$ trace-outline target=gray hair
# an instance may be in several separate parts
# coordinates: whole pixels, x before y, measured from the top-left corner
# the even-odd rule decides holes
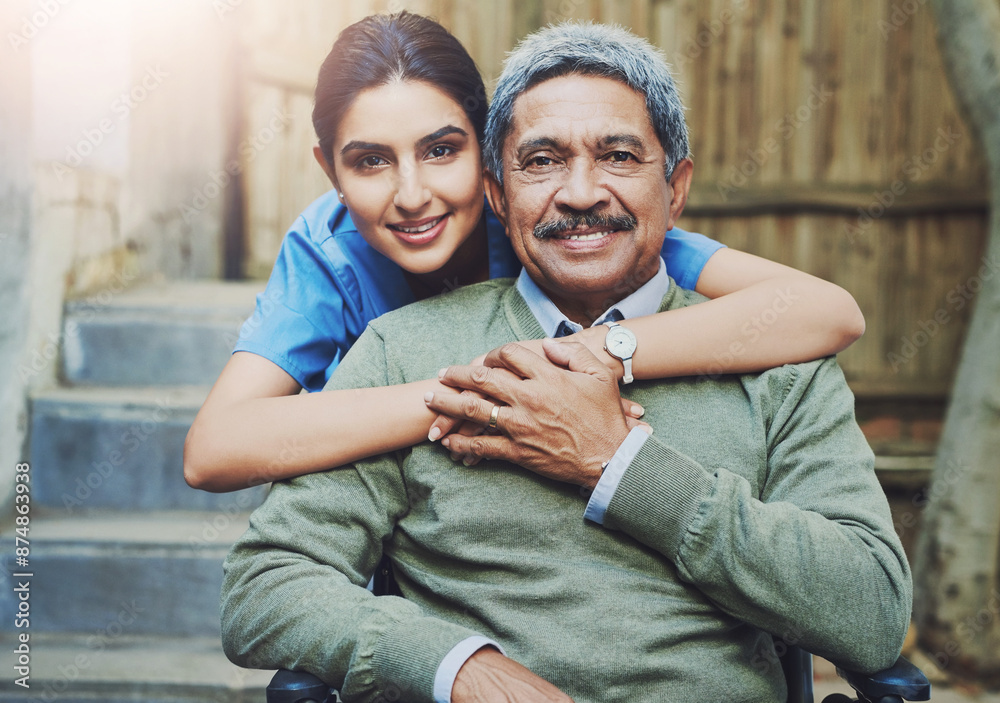
[[[508,56],[496,86],[486,123],[483,152],[485,165],[502,184],[502,148],[511,128],[515,102],[521,94],[543,81],[569,74],[595,75],[618,80],[644,95],[651,123],[666,154],[665,170],[668,181],[677,164],[689,154],[688,132],[678,92],[663,54],[649,42],[616,25],[569,21],[542,29],[524,38]]]

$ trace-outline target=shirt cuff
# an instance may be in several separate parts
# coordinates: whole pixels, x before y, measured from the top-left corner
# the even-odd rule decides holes
[[[506,656],[502,647],[496,642],[485,637],[476,635],[468,637],[454,646],[440,663],[435,675],[433,692],[435,703],[451,703],[452,689],[460,669],[471,656],[484,646],[493,646]]]
[[[603,473],[588,502],[584,517],[589,520],[603,525],[605,514],[623,475],[649,437],[649,433],[637,427],[632,429],[626,438],[612,457]]]

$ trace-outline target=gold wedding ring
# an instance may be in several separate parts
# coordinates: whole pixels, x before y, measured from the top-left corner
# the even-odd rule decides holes
[[[491,429],[497,429],[497,423],[500,407],[499,405],[494,405],[492,410],[490,416],[488,424]]]

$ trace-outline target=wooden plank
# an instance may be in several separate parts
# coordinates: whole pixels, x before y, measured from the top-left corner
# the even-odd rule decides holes
[[[940,399],[949,397],[951,390],[951,380],[929,380],[915,381],[911,379],[900,380],[870,379],[848,378],[849,386],[856,397],[860,399],[869,399],[878,398],[903,400],[908,399],[920,400],[933,399]]]
[[[799,95],[808,94],[810,86],[824,86],[819,69],[822,56],[819,43],[824,30],[821,25],[820,11],[818,3],[804,0],[799,9],[798,54],[791,65],[797,67],[786,74],[789,84],[789,91],[782,106],[780,115],[777,119],[786,125],[788,116],[793,114],[799,102]],[[783,127],[781,131],[783,142],[782,150],[784,170],[792,181],[818,181],[810,150],[798,140],[787,137],[788,131]]]
[[[960,213],[983,214],[989,209],[989,197],[985,189],[956,188],[938,184],[910,188],[898,196],[889,190],[892,184],[880,186],[820,186],[791,183],[721,192],[717,185],[698,182],[693,187],[685,210],[687,214],[699,217],[749,215],[769,213],[834,213],[852,216],[856,222],[850,223],[862,229],[870,216],[892,218],[932,213]],[[879,202],[891,202],[891,207],[883,207]],[[696,170],[702,166],[698,161]]]
[[[651,41],[662,49],[672,66],[674,77],[678,84],[683,99],[685,95],[684,75],[682,67],[679,63],[678,53],[680,49],[677,32],[678,16],[678,0],[653,0],[650,23],[651,24],[650,35]]]

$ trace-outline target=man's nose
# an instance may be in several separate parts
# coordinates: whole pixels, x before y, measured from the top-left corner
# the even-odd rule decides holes
[[[430,191],[421,174],[419,167],[412,164],[402,164],[399,168],[396,191],[394,196],[393,203],[399,209],[411,212],[419,211],[431,200],[432,196]]]
[[[611,196],[603,179],[605,174],[598,164],[586,159],[576,159],[571,162],[560,185],[555,197],[555,204],[578,211],[587,211],[593,208],[610,202]]]

